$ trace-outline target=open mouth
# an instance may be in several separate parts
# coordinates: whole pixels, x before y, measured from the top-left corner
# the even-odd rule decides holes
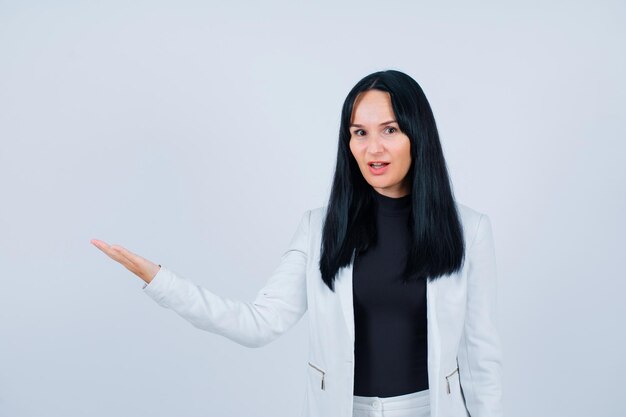
[[[368,164],[370,173],[374,175],[380,175],[384,174],[387,170],[389,163],[382,162],[380,163],[372,163]]]

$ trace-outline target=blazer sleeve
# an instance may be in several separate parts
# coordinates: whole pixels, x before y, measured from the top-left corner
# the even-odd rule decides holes
[[[161,306],[172,310],[197,328],[220,335],[247,347],[260,347],[269,343],[295,325],[307,310],[306,273],[310,216],[310,209],[303,214],[287,249],[282,255],[279,263],[263,287],[258,291],[254,300],[247,302],[223,297],[177,274],[163,265],[150,283],[143,287],[143,291]]]
[[[502,358],[501,343],[496,323],[497,295],[497,276],[494,243],[490,219],[487,215],[481,214],[473,244],[469,248],[469,261],[467,281],[467,304],[465,320],[458,353],[459,375],[467,410],[471,417],[503,417],[502,399]]]

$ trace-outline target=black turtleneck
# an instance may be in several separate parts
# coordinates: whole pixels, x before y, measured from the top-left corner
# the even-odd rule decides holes
[[[408,240],[408,221],[411,210],[411,194],[397,198],[387,197],[373,190],[378,238],[376,244],[356,256],[353,267],[353,288],[355,327],[355,369],[354,394],[361,396],[391,397],[428,389],[427,346],[426,280],[412,281],[407,285],[402,283],[402,271],[405,265]]]

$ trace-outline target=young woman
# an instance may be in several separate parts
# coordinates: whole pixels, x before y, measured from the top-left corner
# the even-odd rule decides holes
[[[93,244],[145,281],[144,292],[162,306],[171,309],[198,328],[221,335],[249,348],[267,345],[294,325],[308,310],[310,321],[307,381],[301,417],[361,417],[368,416],[419,417],[502,417],[502,352],[496,324],[496,262],[490,217],[454,200],[433,112],[419,84],[405,73],[389,69],[371,74],[356,83],[343,104],[336,168],[328,204],[305,212],[277,268],[251,303],[224,298],[167,269],[116,245],[110,246],[94,238]]]

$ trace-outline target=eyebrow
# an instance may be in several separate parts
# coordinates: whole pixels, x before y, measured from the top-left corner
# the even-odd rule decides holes
[[[381,126],[393,123],[397,123],[397,121],[395,120],[391,120],[389,121],[385,121],[387,122],[380,123],[380,127]],[[356,124],[352,123],[351,125],[350,123],[350,127],[362,127],[364,126],[360,124]]]

